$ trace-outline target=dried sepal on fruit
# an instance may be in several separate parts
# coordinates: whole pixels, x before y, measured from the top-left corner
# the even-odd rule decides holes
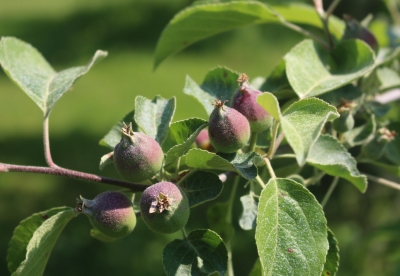
[[[182,190],[182,189],[175,184],[170,182],[159,182],[161,183],[154,184],[150,186],[144,191],[140,200],[140,209],[143,220],[148,227],[155,232],[166,234],[173,233],[183,228],[187,223],[190,213],[190,209],[188,199],[186,195]]]

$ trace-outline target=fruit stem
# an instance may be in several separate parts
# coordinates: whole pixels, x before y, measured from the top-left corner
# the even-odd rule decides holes
[[[314,176],[309,178],[304,181],[304,184],[306,187],[314,184],[320,180],[326,173],[321,171],[320,173]]]
[[[272,136],[269,149],[267,154],[265,158],[272,159],[273,155],[275,151],[275,143],[277,139],[277,134],[279,127],[279,122],[275,120],[273,126]]]
[[[264,182],[258,174],[256,178],[255,177],[256,182],[260,185],[263,190],[266,186]]]
[[[321,206],[324,208],[330,197],[332,193],[337,185],[339,179],[340,178],[336,176],[333,180],[328,190],[321,203]]]
[[[232,213],[233,205],[237,188],[240,181],[241,176],[236,176],[234,180],[233,186],[230,195],[228,202],[228,208],[225,220],[228,224],[232,224]],[[228,253],[228,270],[227,275],[232,276],[234,276],[234,273],[232,259],[232,254],[231,243],[232,237],[225,243]]]
[[[183,227],[181,230],[182,234],[184,239],[187,240],[187,236],[185,228]]]
[[[45,160],[49,167],[53,168],[57,168],[58,166],[53,162],[50,149],[49,130],[49,116],[45,116],[43,122],[43,136],[44,150]]]
[[[379,184],[381,184],[395,189],[400,190],[400,185],[394,182],[383,178],[377,177],[364,173],[363,174],[367,176],[368,179],[373,181]]]
[[[395,23],[395,25],[400,25],[400,13],[397,7],[396,2],[397,1],[382,1],[385,3],[388,10],[392,18],[392,19]]]
[[[270,160],[268,158],[264,158],[267,167],[271,177],[275,179],[276,177],[276,176],[272,167]]]
[[[175,173],[175,177],[174,175],[175,179],[178,179],[179,175],[179,170],[181,158],[180,156],[177,160],[176,168]]]
[[[286,20],[283,16],[276,12],[272,10],[270,10],[271,13],[279,19],[282,24],[290,29],[291,29],[306,36],[311,38],[323,46],[325,49],[330,50],[330,46],[323,40],[317,36],[310,32],[297,25],[294,24],[287,21]]]
[[[115,179],[99,176],[92,174],[71,170],[59,167],[58,166],[54,167],[27,166],[8,164],[0,163],[0,171],[11,172],[25,172],[45,174],[54,175],[64,176],[76,179],[83,180],[91,182],[103,183],[129,189],[133,192],[142,192],[149,186],[145,185],[132,183]]]
[[[284,154],[274,155],[274,159],[285,158],[296,158],[296,155],[295,154],[287,153],[289,154]]]
[[[238,175],[237,175],[234,180],[233,186],[231,191],[228,203],[228,208],[226,218],[226,222],[230,224],[232,224],[232,212],[234,199],[238,185],[239,182],[241,177]]]
[[[252,132],[251,134],[250,141],[249,145],[248,152],[252,152],[255,151],[256,143],[258,135],[258,132]]]

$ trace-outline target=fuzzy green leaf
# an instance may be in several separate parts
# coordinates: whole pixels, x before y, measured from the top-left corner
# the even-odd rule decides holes
[[[169,243],[163,250],[163,263],[165,272],[168,276],[187,275],[208,275],[214,272],[217,272],[221,275],[225,275],[227,268],[228,255],[227,250],[221,238],[214,232],[210,230],[193,230],[185,240],[175,240]]]
[[[5,72],[39,107],[43,112],[46,118],[50,113],[55,104],[65,92],[69,90],[73,84],[78,78],[87,73],[96,62],[107,56],[107,52],[98,50],[95,54],[90,62],[85,66],[75,67],[67,69],[57,73],[36,49],[29,44],[13,37],[2,37],[0,43],[0,62]]]
[[[278,100],[277,99],[273,94],[266,92],[256,98],[259,105],[264,108],[275,120],[280,121],[281,117],[281,113]]]
[[[286,64],[286,71],[289,82],[297,94],[301,99],[319,95],[343,86],[361,77],[366,73],[373,69],[375,64],[375,57],[373,51],[363,42],[359,40],[347,40],[339,43],[330,53],[311,40],[304,40],[297,45],[285,56]]]
[[[315,141],[317,140],[323,127],[327,121],[331,121],[339,117],[336,108],[317,98],[310,98],[297,101],[287,108],[282,115],[281,112],[278,101],[275,96],[270,93],[266,92],[257,97],[257,102],[280,123],[286,138],[296,155],[296,159],[299,165],[303,165],[310,149]]]
[[[292,180],[286,179],[271,179],[267,184],[260,197],[255,238],[264,274],[262,275],[303,275],[308,276],[313,275],[320,276],[323,269],[328,248],[327,230],[326,221],[322,208],[312,194],[303,186]]]
[[[209,170],[213,170],[234,171],[238,173],[243,177],[249,180],[254,179],[257,175],[257,167],[254,165],[253,160],[257,155],[257,154],[253,152],[244,154],[239,154],[227,155],[222,157],[214,153],[196,148],[197,149],[192,149],[187,153],[185,161],[187,166],[198,169]]]
[[[400,165],[387,164],[380,161],[377,161],[365,158],[365,159],[360,160],[359,163],[367,163],[378,167],[381,168],[394,175],[400,177]]]
[[[34,233],[42,224],[45,221],[52,216],[62,211],[69,210],[69,207],[58,207],[49,210],[34,214],[28,218],[20,222],[20,223],[15,229],[12,237],[10,241],[7,256],[7,261],[10,274],[17,270],[18,267],[25,258],[26,254],[26,248]]]
[[[330,175],[344,178],[350,182],[359,190],[364,193],[367,187],[367,180],[366,176],[360,174],[357,168],[357,164],[355,160],[339,141],[331,136],[327,135],[321,135],[311,149],[307,159],[307,163],[325,172]]]
[[[121,120],[114,125],[111,129],[99,142],[100,145],[108,147],[113,150],[116,145],[120,142],[121,138],[121,130],[123,126],[123,122],[125,122],[128,126],[130,122],[131,124],[132,122],[132,129],[135,133],[136,132],[138,131],[138,127],[134,120],[134,116],[135,112],[134,110],[129,113]]]
[[[176,102],[176,98],[174,97],[169,100],[167,100],[157,95],[152,101],[142,96],[137,96],[135,99],[135,110],[134,119],[140,130],[144,133],[157,141],[161,145],[165,139],[168,133],[169,127],[171,123],[175,110]]]
[[[217,68],[210,70],[207,74],[202,84],[200,86],[195,82],[188,76],[187,76],[185,85],[184,89],[184,93],[196,98],[206,111],[209,116],[214,109],[213,102],[214,104],[215,99],[228,100],[227,104],[225,105],[230,106],[230,102],[235,92],[238,87],[237,81],[239,74],[226,68],[221,67],[217,67]]]
[[[248,276],[261,276],[263,275],[263,271],[259,257],[254,264],[253,267]]]
[[[203,171],[197,171],[188,177],[183,186],[186,194],[188,198],[190,207],[193,207],[216,198],[219,196],[222,190],[223,186],[221,181],[217,175],[211,172]]]
[[[258,209],[258,201],[252,194],[248,194],[241,197],[240,198],[241,204],[242,202],[243,211],[240,217],[239,222],[240,227],[245,230],[250,230],[255,228],[256,226],[256,221]]]
[[[375,133],[376,129],[376,127],[375,116],[371,116],[366,123],[349,131],[344,134],[344,139],[347,147],[353,147],[357,145],[361,145],[369,139]]]
[[[316,98],[310,98],[308,99],[300,100],[291,105],[283,114],[281,120],[281,126],[288,142],[296,154],[296,159],[299,165],[303,165],[312,146],[318,138],[322,129],[327,121],[331,121],[339,117],[335,107],[332,106],[323,101]]]
[[[165,164],[168,165],[177,161],[182,155],[186,154],[193,145],[197,136],[203,128],[204,129],[207,125],[207,121],[199,118],[191,118],[182,121],[174,122],[169,129],[168,135],[162,146],[164,152],[167,152]]]
[[[385,91],[396,88],[400,87],[400,77],[397,71],[392,69],[388,67],[384,67],[376,70],[377,76],[381,84],[379,88],[380,90],[381,91]]]
[[[326,260],[323,271],[321,275],[322,276],[334,276],[338,270],[339,264],[339,251],[338,242],[335,237],[333,233],[329,228],[328,230],[328,235],[329,249],[326,258]]]
[[[278,15],[289,21],[297,23],[311,25],[317,27],[322,28],[322,24],[314,9],[310,6],[294,3],[283,5],[272,6],[255,1],[233,1],[225,3],[207,3],[197,4],[187,8],[176,15],[168,24],[161,35],[157,44],[154,63],[156,67],[166,58],[176,53],[181,51],[188,46],[196,42],[206,38],[232,29],[246,26],[252,24],[279,23]],[[331,31],[339,38],[344,30],[344,23],[331,15],[330,21]]]
[[[229,202],[216,202],[208,208],[207,213],[207,219],[209,227],[214,231],[221,237],[223,241],[228,242],[233,236],[235,231],[233,225],[227,221],[228,212],[229,208]]]
[[[20,224],[15,230],[11,239],[7,258],[9,269],[13,276],[25,275],[34,276],[38,276],[43,275],[44,270],[52,250],[61,232],[69,221],[77,214],[72,207],[58,207],[39,213],[33,215],[20,223]]]

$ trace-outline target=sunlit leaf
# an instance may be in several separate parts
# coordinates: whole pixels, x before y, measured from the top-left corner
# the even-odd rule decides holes
[[[25,249],[26,255],[24,259],[12,275],[15,276],[25,275],[34,276],[39,276],[43,275],[48,259],[53,248],[60,234],[66,225],[76,214],[73,208],[65,207],[59,207],[61,208],[52,209],[46,212],[35,215],[22,222],[21,227],[16,229],[16,236],[15,241],[20,249],[18,249],[20,255],[21,250]],[[15,251],[12,251],[8,253],[13,255]]]
[[[281,22],[277,15],[283,17],[287,21],[323,28],[321,22],[314,8],[311,6],[295,3],[291,3],[284,5],[271,6],[257,1],[233,1],[225,3],[204,3],[196,4],[183,10],[174,17],[165,28],[157,44],[154,63],[156,67],[167,57],[181,51],[188,46],[196,42],[211,36],[233,29],[253,24],[276,23]],[[332,33],[340,37],[344,29],[344,25],[342,21],[332,16],[329,21]]]
[[[311,165],[314,166],[330,175],[344,178],[353,184],[356,188],[362,192],[365,192],[367,187],[367,178],[358,171],[356,161],[338,140],[329,135],[321,135],[313,146],[306,161]]]
[[[107,52],[98,50],[94,55],[91,61],[85,66],[74,67],[58,72],[56,72],[38,51],[29,44],[13,37],[2,37],[0,43],[0,63],[6,73],[39,107],[43,111],[45,118],[49,115],[56,102],[60,99],[63,94],[68,91],[77,79],[88,72],[95,63],[107,56]]]
[[[256,233],[256,242],[263,270],[263,275],[303,275],[308,276],[312,275],[319,276],[321,275],[329,245],[328,245],[326,220],[322,208],[312,194],[302,185],[288,179],[271,179],[267,184],[265,189],[261,193],[258,210]]]
[[[343,86],[361,77],[374,68],[375,62],[374,54],[370,47],[360,40],[348,40],[341,42],[329,53],[315,42],[311,40],[304,40],[297,45],[285,56],[286,64],[286,71],[288,79],[295,92],[301,99],[319,95]]]
[[[137,96],[135,99],[135,108],[134,119],[140,130],[144,133],[157,141],[161,145],[166,137],[168,133],[169,127],[173,117],[175,110],[176,102],[176,98],[174,97],[168,100],[161,97],[157,96],[152,100],[146,98],[142,96]]]

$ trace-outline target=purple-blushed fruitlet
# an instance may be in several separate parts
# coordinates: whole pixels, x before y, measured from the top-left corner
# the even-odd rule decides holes
[[[365,42],[377,53],[379,48],[378,42],[374,35],[365,27],[356,20],[349,15],[343,15],[344,21],[345,19],[346,26],[344,34],[342,38],[343,40],[350,39],[359,39],[364,41]]]
[[[208,131],[207,129],[202,129],[196,138],[195,142],[198,148],[200,148],[204,150],[208,150],[209,151],[214,152],[215,150],[212,145],[210,141]]]
[[[132,232],[136,224],[136,217],[131,200],[123,193],[115,191],[108,191],[98,195],[92,200],[86,199],[81,196],[78,200],[78,205],[76,209],[88,216],[94,228],[95,228],[108,237],[117,238],[121,238]]]
[[[144,191],[140,200],[140,205],[141,215],[146,225],[155,232],[166,234],[173,233],[183,228],[187,223],[190,213],[189,201],[185,193],[176,184],[169,182],[159,182],[161,183],[154,184],[150,186]]]
[[[217,151],[225,153],[233,153],[245,146],[250,137],[250,126],[248,121],[245,116],[235,109],[225,106],[221,100],[216,100],[213,104],[215,107],[209,118],[209,125],[208,130],[211,143]]]
[[[246,74],[241,74],[238,80],[239,87],[234,95],[232,107],[238,111],[246,117],[249,122],[250,126],[251,132],[261,132],[269,128],[272,124],[273,118],[267,111],[258,104],[256,100],[258,96],[262,94],[262,92],[252,87],[248,81],[248,78]]]
[[[120,175],[127,180],[135,182],[141,182],[150,178],[157,174],[161,169],[164,157],[163,151],[158,143],[152,138],[142,133],[132,131],[132,123],[128,127],[124,122],[122,130],[122,137],[120,142],[115,146],[113,158],[115,166]]]

